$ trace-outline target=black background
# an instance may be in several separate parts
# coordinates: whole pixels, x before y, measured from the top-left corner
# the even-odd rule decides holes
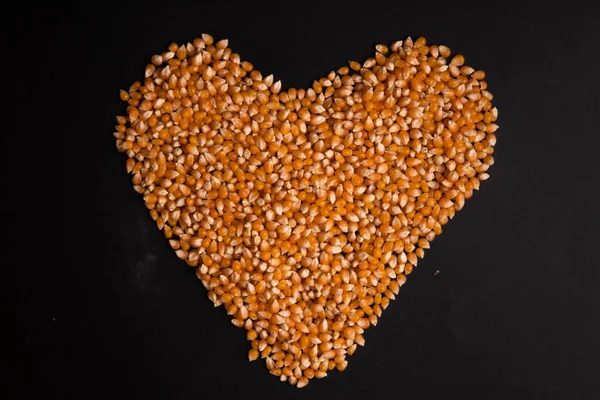
[[[48,5],[19,4],[23,11],[12,18],[15,26],[5,51],[6,80],[15,96],[4,111],[3,156],[3,230],[14,240],[2,254],[2,264],[15,278],[17,342],[15,363],[11,365],[21,398],[58,399],[197,399],[219,397],[347,399],[360,398],[447,399],[600,399],[600,160],[600,94],[600,12],[597,2],[453,2],[377,1],[268,4],[164,1],[110,4]],[[248,363],[245,333],[231,324],[222,307],[214,310],[193,270],[176,258],[134,191],[124,168],[125,157],[116,151],[112,134],[116,116],[125,110],[118,91],[141,77],[150,55],[164,51],[170,42],[189,42],[204,31],[229,40],[230,46],[265,74],[273,73],[288,87],[301,87],[350,60],[363,60],[372,54],[374,44],[423,35],[430,43],[445,44],[465,55],[468,64],[485,70],[500,113],[498,139],[491,177],[437,239],[376,327],[366,331],[367,345],[350,358],[348,369],[298,390],[268,374],[262,362]]]

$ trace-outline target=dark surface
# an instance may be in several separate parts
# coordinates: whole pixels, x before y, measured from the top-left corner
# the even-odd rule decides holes
[[[16,276],[17,363],[11,366],[21,393],[17,398],[66,399],[201,399],[222,392],[232,397],[343,399],[362,398],[447,399],[600,399],[600,198],[599,123],[600,7],[573,1],[486,5],[457,2],[455,11],[429,3],[420,10],[413,2],[344,2],[278,6],[241,5],[146,1],[135,4],[36,7],[28,3],[8,51],[15,54],[4,62],[14,72],[6,76],[18,99],[4,114],[11,134],[2,134],[5,201],[3,223],[15,243],[2,253],[2,265]],[[376,327],[366,332],[367,345],[349,359],[349,368],[298,391],[268,374],[262,362],[248,363],[245,333],[231,324],[222,307],[214,310],[193,270],[178,260],[150,218],[124,169],[124,156],[116,151],[112,135],[115,116],[124,110],[117,93],[141,76],[151,54],[163,51],[169,43],[189,41],[203,32],[230,39],[230,46],[266,74],[272,73],[287,86],[304,86],[350,59],[363,60],[372,53],[373,44],[424,35],[430,43],[446,44],[465,55],[469,64],[485,70],[500,113],[498,142],[490,179],[437,239]]]

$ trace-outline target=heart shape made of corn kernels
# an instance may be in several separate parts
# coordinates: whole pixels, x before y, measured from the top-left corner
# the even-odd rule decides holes
[[[375,55],[361,64],[353,61],[313,83],[312,88],[283,91],[272,75],[265,77],[229,48],[227,40],[216,41],[208,34],[182,46],[172,44],[166,52],[152,57],[143,82],[135,82],[128,91],[121,91],[121,99],[128,102],[127,115],[118,117],[115,135],[118,150],[127,154],[126,170],[133,175],[133,185],[179,258],[195,269],[215,306],[224,305],[234,325],[245,328],[250,345],[249,360],[264,358],[270,373],[301,388],[313,377],[324,378],[331,369],[345,370],[348,356],[365,343],[363,332],[377,321],[434,238],[488,177],[487,170],[493,163],[497,110],[493,107],[483,72],[465,65],[462,54],[451,58],[448,46],[427,46],[425,38],[394,42],[391,46],[377,45]]]

